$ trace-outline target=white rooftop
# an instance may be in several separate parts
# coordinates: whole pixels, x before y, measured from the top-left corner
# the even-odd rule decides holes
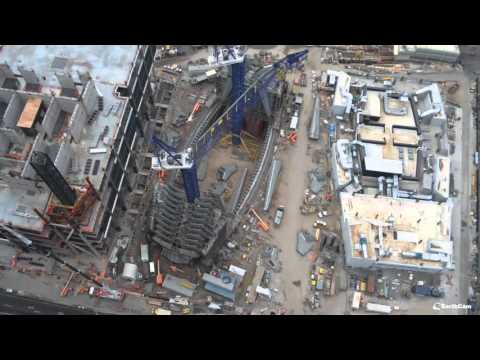
[[[367,171],[379,172],[386,173],[402,175],[403,171],[403,164],[401,160],[394,160],[386,159],[375,157],[370,156],[364,158],[365,163],[365,167]]]
[[[88,70],[94,80],[111,84],[118,84],[126,82],[136,54],[137,45],[20,45],[4,45],[0,53],[0,63],[7,63],[14,72],[18,73],[18,66],[34,70],[42,85],[50,87],[60,87],[54,72],[69,72],[75,82],[80,82],[77,72],[84,73]]]

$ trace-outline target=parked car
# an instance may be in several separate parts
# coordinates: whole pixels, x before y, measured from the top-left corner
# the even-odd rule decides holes
[[[274,224],[278,226],[280,225],[283,219],[285,210],[284,206],[279,206],[276,211],[274,220]]]

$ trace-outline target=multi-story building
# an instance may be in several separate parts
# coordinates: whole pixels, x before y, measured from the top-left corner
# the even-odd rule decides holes
[[[460,54],[460,50],[458,45],[394,45],[393,47],[394,57],[396,61],[409,61],[413,60],[424,61],[438,61],[450,63],[455,63],[458,61]]]
[[[68,45],[3,45],[0,51],[0,237],[16,243],[23,235],[41,247],[68,251],[103,250],[120,208],[125,210],[125,195],[132,190],[131,175],[138,171],[134,149],[139,140],[143,137],[148,119],[147,111],[151,98],[150,76],[156,51],[155,46],[143,45],[101,46]]]
[[[341,219],[342,236],[344,240],[346,264],[353,267],[368,268],[391,268],[435,272],[453,267],[453,248],[450,234],[453,203],[450,198],[450,158],[429,151],[423,142],[422,125],[433,124],[432,117],[438,122],[446,122],[440,94],[436,85],[411,93],[397,91],[364,85],[361,89],[355,108],[355,139],[340,139],[332,146],[332,175],[342,208]]]

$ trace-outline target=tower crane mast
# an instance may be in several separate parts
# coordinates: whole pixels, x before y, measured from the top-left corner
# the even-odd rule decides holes
[[[155,136],[152,137],[152,142],[155,147],[156,156],[152,160],[152,170],[181,170],[187,199],[191,203],[200,196],[197,174],[196,165],[215,145],[227,131],[232,131],[232,144],[237,145],[241,144],[240,134],[243,127],[244,113],[246,107],[253,107],[261,98],[268,116],[272,113],[266,97],[268,89],[281,71],[292,68],[297,63],[305,59],[309,51],[305,50],[290,54],[273,64],[266,66],[258,72],[258,76],[246,90],[244,85],[245,75],[245,55],[241,46],[211,46],[211,54],[208,58],[208,65],[194,65],[189,67],[189,71],[207,71],[216,67],[232,65],[232,103],[222,115],[210,126],[192,147],[178,153],[175,148],[168,145]]]

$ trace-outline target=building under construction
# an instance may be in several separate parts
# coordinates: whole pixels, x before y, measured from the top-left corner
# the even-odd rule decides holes
[[[238,215],[246,211],[248,201],[255,190],[259,179],[266,167],[266,162],[273,149],[273,115],[281,111],[282,100],[287,90],[286,81],[276,78],[277,70],[272,71],[273,67],[266,67],[260,62],[255,62],[255,58],[249,60],[245,70],[245,89],[264,75],[277,79],[274,86],[265,86],[265,96],[256,98],[251,91],[248,100],[241,98],[240,103],[248,102],[245,112],[245,121],[239,126],[241,143],[233,152],[240,153],[246,149],[244,135],[247,134],[261,142],[258,158],[249,160],[256,160],[249,172],[244,169],[242,179],[235,185],[236,193],[227,204],[218,189],[227,185],[225,181],[218,181],[213,188],[208,188],[207,182],[200,181],[199,190],[202,194],[193,201],[189,200],[183,188],[185,180],[180,171],[173,171],[166,182],[158,185],[154,193],[148,227],[148,239],[160,246],[162,255],[172,262],[179,264],[186,264],[198,260],[207,265],[212,261],[217,249],[223,246],[227,238],[238,222]],[[177,149],[192,148],[196,158],[198,169],[206,165],[206,154],[218,143],[223,143],[226,138],[231,145],[235,122],[230,120],[235,116],[231,111],[236,107],[231,105],[235,99],[233,72],[232,68],[232,76],[227,75],[223,81],[217,83],[215,102],[199,116],[186,138],[182,140]],[[203,70],[207,69],[207,65],[195,65],[188,70],[192,74],[198,67]]]
[[[439,128],[445,127],[447,121],[439,88],[434,84],[410,93],[372,86],[365,83],[358,83],[352,89],[355,93],[355,110],[351,117],[355,127],[354,139],[341,138],[332,145],[332,171],[333,181],[342,206],[341,227],[345,246],[346,264],[353,267],[368,268],[392,268],[434,272],[453,268],[453,245],[450,233],[453,203],[450,198],[450,162],[448,151],[445,155],[428,149],[422,129],[437,123]]]
[[[126,45],[122,46],[57,46],[39,45],[29,46],[3,45],[0,52],[0,237],[21,245],[28,238],[37,246],[66,253],[86,252],[95,253],[105,248],[107,238],[115,225],[115,217],[120,209],[126,210],[124,196],[133,190],[129,175],[137,171],[136,160],[133,151],[139,139],[144,136],[147,110],[151,91],[149,80],[155,55],[155,46]]]

